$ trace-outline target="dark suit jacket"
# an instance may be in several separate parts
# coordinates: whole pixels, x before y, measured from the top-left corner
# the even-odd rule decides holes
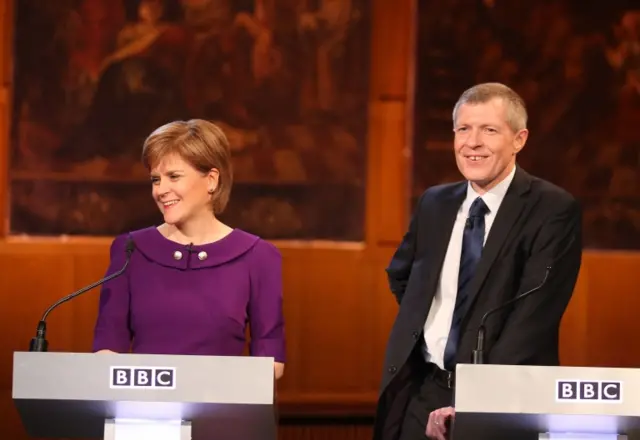
[[[543,288],[509,308],[492,315],[486,323],[485,346],[485,363],[494,364],[559,365],[558,340],[561,319],[571,297],[581,264],[582,245],[581,234],[581,210],[578,203],[570,194],[546,181],[533,177],[517,166],[514,178],[503,200],[490,231],[470,289],[470,304],[462,324],[457,356],[457,363],[470,363],[478,326],[485,312],[540,284],[544,277],[547,266],[553,265]],[[441,269],[457,212],[466,196],[467,181],[428,188],[420,198],[408,229],[387,270],[391,290],[397,299],[399,310],[388,341],[381,384],[374,436],[374,440],[395,440],[407,404],[412,365],[409,359],[423,339],[423,327],[437,289]]]

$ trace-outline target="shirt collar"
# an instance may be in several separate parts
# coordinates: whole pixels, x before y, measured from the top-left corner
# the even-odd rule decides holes
[[[491,189],[482,195],[478,194],[473,188],[470,181],[467,186],[467,200],[473,202],[477,197],[481,197],[489,209],[491,213],[496,214],[515,175],[516,166],[514,166],[508,176]]]

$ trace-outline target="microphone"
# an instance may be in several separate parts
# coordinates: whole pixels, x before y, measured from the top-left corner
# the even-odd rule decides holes
[[[488,318],[495,313],[518,302],[543,288],[553,267],[569,250],[575,239],[575,235],[572,235],[568,244],[564,250],[546,268],[544,277],[540,284],[533,288],[525,292],[486,312],[483,316],[477,331],[476,346],[472,353],[472,364],[484,364],[484,342],[486,330],[485,324]]]
[[[46,339],[46,319],[50,312],[60,305],[108,281],[118,277],[124,273],[129,263],[132,254],[135,248],[135,245],[132,239],[129,239],[126,244],[126,260],[123,266],[120,270],[77,291],[60,299],[48,308],[43,315],[37,326],[36,336],[31,339],[29,350],[31,352],[46,352],[48,349],[48,342]]]
[[[193,244],[192,242],[187,245],[187,254],[188,252],[187,259],[187,266],[186,266],[188,270],[190,269],[191,255],[191,254],[195,252],[193,249]]]

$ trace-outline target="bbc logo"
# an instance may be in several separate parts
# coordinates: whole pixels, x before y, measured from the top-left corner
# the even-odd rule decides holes
[[[622,384],[618,381],[605,381],[557,380],[557,387],[556,400],[560,402],[611,402],[618,403],[622,401]]]
[[[175,368],[169,367],[111,367],[110,387],[113,388],[168,389],[175,389],[176,383],[176,372]]]

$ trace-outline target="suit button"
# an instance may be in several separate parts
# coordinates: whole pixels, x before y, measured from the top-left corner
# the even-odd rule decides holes
[[[415,331],[412,334],[412,335],[414,339],[418,339],[419,335],[419,332]]]
[[[388,368],[388,372],[392,374],[396,373],[397,369],[396,366],[391,366]]]

